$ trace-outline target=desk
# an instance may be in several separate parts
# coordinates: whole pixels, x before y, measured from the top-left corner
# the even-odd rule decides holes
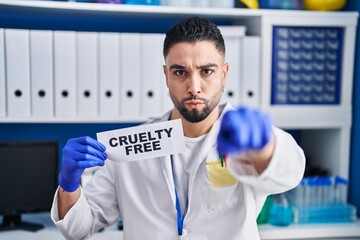
[[[360,240],[360,221],[352,224],[335,224],[329,225],[325,224],[311,225],[301,225],[289,227],[277,227],[269,225],[263,225],[259,227],[260,235],[263,240],[296,239],[316,240],[325,239],[330,239],[334,240],[338,239],[342,240],[347,239]],[[44,224],[45,228],[36,232],[32,232],[20,230],[15,230],[0,232],[0,240],[64,240],[64,238],[59,230],[55,226],[51,220],[50,213],[39,213],[35,214],[23,214],[22,219],[25,221]],[[123,232],[117,229],[116,223],[115,225],[110,226],[102,231],[95,234],[89,240],[123,240]],[[0,222],[2,222],[2,218],[0,215]]]
[[[22,220],[33,223],[38,223],[42,224],[46,227],[36,232],[33,232],[21,230],[12,230],[8,231],[0,232],[0,240],[64,240],[64,238],[59,230],[55,226],[52,221],[50,217],[50,213],[38,213],[34,214],[22,214]],[[103,231],[95,234],[89,239],[93,240],[123,240],[123,232],[117,229],[116,223],[115,225],[111,226],[107,228]],[[2,217],[0,217],[0,222],[2,222]]]

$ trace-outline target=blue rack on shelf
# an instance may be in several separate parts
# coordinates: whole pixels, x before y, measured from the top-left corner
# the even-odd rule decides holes
[[[271,104],[340,104],[341,77],[342,57],[344,28],[340,27],[301,27],[273,26],[273,33],[272,75],[272,89]]]

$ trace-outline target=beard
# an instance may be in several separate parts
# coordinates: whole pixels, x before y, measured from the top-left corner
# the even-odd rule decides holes
[[[222,89],[219,89],[221,90],[209,99],[202,98],[197,96],[198,95],[194,95],[190,97],[179,100],[181,101],[177,100],[170,92],[170,96],[174,104],[174,105],[183,117],[188,121],[192,123],[195,123],[200,122],[207,118],[212,111],[218,106],[219,102],[220,102]],[[202,101],[205,106],[201,110],[195,109],[187,109],[186,106],[185,102],[191,100],[198,100]]]

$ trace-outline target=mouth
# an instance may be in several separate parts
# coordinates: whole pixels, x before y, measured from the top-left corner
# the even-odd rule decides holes
[[[185,101],[185,104],[192,109],[194,109],[203,104],[204,102],[200,100],[187,100],[189,101]]]

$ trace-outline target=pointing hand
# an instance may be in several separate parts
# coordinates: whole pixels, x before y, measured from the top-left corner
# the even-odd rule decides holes
[[[217,139],[218,149],[220,153],[233,154],[241,153],[245,151],[260,151],[270,141],[272,134],[272,123],[270,117],[262,111],[255,109],[242,107],[238,109],[231,111],[225,113],[222,120],[219,134]]]

